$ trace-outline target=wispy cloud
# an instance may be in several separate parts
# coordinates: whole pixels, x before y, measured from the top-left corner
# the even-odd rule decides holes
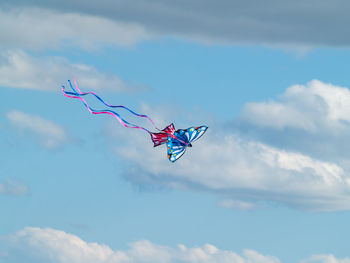
[[[235,263],[248,263],[252,262],[271,263],[280,263],[279,259],[273,256],[265,255],[259,253],[253,250],[244,250],[241,255],[233,251],[227,250],[222,250],[210,244],[206,244],[200,247],[195,247],[189,248],[181,244],[176,248],[155,244],[147,240],[138,241],[130,244],[128,250],[114,250],[104,244],[92,243],[86,242],[77,236],[62,231],[49,228],[40,228],[28,227],[11,235],[9,239],[14,247],[28,252],[26,256],[31,256],[39,262],[70,263],[127,263],[139,263],[143,262],[164,263],[173,263],[177,262],[190,263],[200,262],[207,263],[222,263],[226,262]]]
[[[256,205],[253,203],[245,202],[237,200],[228,199],[224,199],[220,201],[217,204],[222,207],[230,209],[239,210],[250,210],[254,208],[255,208]]]
[[[314,255],[307,259],[299,261],[301,262],[299,263],[350,263],[350,258],[346,257],[347,258],[338,258],[331,254],[317,254],[319,255]]]
[[[18,195],[24,195],[28,193],[29,191],[29,189],[27,185],[20,183],[14,180],[8,178],[2,184],[0,181],[0,194],[17,196]]]
[[[103,88],[116,91],[130,91],[137,90],[139,87],[131,87],[127,85],[117,76],[113,74],[101,73],[95,67],[83,64],[73,64],[61,57],[49,57],[39,58],[31,56],[22,51],[5,51],[0,53],[0,86],[16,88],[43,90],[60,90],[61,85],[64,84],[67,79],[71,79],[75,75],[81,85],[88,89],[99,89]]]
[[[59,146],[67,142],[69,137],[67,131],[63,128],[57,124],[49,120],[43,118],[39,116],[25,113],[15,110],[7,112],[6,116],[13,126],[17,128],[22,131],[29,132],[37,137],[40,143],[45,147],[51,149]]]

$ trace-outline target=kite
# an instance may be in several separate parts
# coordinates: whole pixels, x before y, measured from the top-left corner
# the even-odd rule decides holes
[[[74,78],[75,89],[72,85],[71,81],[68,80],[70,86],[73,92],[67,91],[65,90],[65,86],[62,86],[62,91],[65,97],[74,98],[81,100],[87,109],[93,114],[108,114],[112,116],[118,120],[124,127],[131,128],[140,129],[145,131],[150,134],[150,135],[155,147],[166,143],[167,147],[167,153],[168,159],[172,162],[174,162],[180,158],[185,152],[187,147],[192,147],[192,142],[197,140],[205,133],[208,128],[207,126],[192,127],[185,129],[181,129],[175,130],[174,124],[172,123],[162,130],[158,129],[151,118],[146,115],[140,114],[137,113],[124,106],[120,105],[116,106],[108,104],[95,93],[93,92],[81,92],[79,88],[75,79]],[[146,118],[150,121],[153,126],[158,132],[152,132],[145,128],[131,123],[121,117],[118,113],[114,111],[109,109],[101,110],[96,110],[90,107],[86,101],[83,96],[90,94],[94,96],[106,106],[110,108],[122,108],[128,111],[138,117]]]

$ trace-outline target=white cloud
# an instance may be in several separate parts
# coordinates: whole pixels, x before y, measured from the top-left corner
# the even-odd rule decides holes
[[[257,205],[271,202],[313,211],[327,211],[346,210],[350,209],[350,178],[347,171],[339,164],[319,160],[297,152],[282,150],[257,141],[248,141],[234,135],[221,134],[217,129],[214,134],[209,131],[188,150],[182,158],[173,164],[168,161],[166,155],[166,147],[159,147],[153,148],[148,136],[134,132],[132,141],[129,134],[124,134],[120,129],[114,139],[117,143],[116,153],[131,165],[125,172],[125,178],[137,184],[146,183],[169,186],[174,188],[209,191],[227,199],[225,202],[221,201],[219,205],[230,208],[249,209]]]
[[[22,131],[29,132],[37,136],[38,136],[40,142],[44,147],[49,148],[54,148],[59,146],[68,141],[68,135],[66,130],[57,124],[49,120],[43,118],[39,116],[25,113],[15,110],[7,112],[6,116],[11,123],[17,128]]]
[[[178,262],[187,263],[265,263],[279,263],[280,261],[275,257],[261,254],[253,250],[244,250],[242,255],[232,251],[226,250],[221,250],[210,244],[206,244],[201,247],[195,247],[189,248],[181,244],[176,248],[154,244],[147,240],[138,241],[130,244],[128,250],[114,250],[106,245],[86,242],[77,236],[62,231],[49,228],[42,228],[26,227],[10,236],[10,240],[13,246],[23,251],[27,251],[27,257],[33,257],[40,262],[67,263],[140,263],[144,262],[161,263],[174,263]]]
[[[239,117],[233,120],[228,128],[243,137],[260,141],[274,146],[278,148],[287,149],[305,154],[321,160],[326,160],[329,162],[336,162],[347,170],[350,170],[350,154],[349,150],[350,144],[350,89],[323,82],[317,80],[313,80],[304,85],[295,85],[291,86],[283,93],[274,100],[262,102],[255,102],[247,103],[243,108]]]
[[[307,259],[300,261],[302,263],[350,263],[350,258],[346,258],[340,259],[331,254],[317,254],[319,255],[314,255]]]
[[[4,183],[1,183],[0,181],[0,194],[9,195],[13,195],[15,196],[20,195],[24,195],[28,193],[29,191],[28,186],[24,184],[18,182],[11,179],[6,179]]]
[[[331,84],[327,84],[317,80],[313,80],[305,85],[294,85],[288,88],[280,97],[277,101],[247,103],[242,110],[241,119],[245,122],[258,126],[281,130],[287,128],[291,128],[303,130],[309,132],[317,132],[325,130],[337,133],[345,129],[349,129],[350,119],[350,90],[344,87],[339,87]]]
[[[102,73],[92,66],[81,64],[70,64],[67,60],[60,57],[49,57],[39,58],[30,56],[22,51],[6,51],[0,53],[0,86],[29,89],[44,90],[53,90],[60,91],[62,84],[67,85],[66,80],[72,79],[74,73],[78,81],[85,89],[99,89],[104,88],[117,91],[126,91],[134,89],[127,86],[120,78],[115,75]]]
[[[131,45],[139,41],[150,37],[143,27],[134,23],[127,23],[115,21],[100,16],[83,14],[78,12],[61,12],[40,8],[16,8],[14,9],[0,9],[0,43],[0,47],[7,48],[36,49],[56,49],[63,46],[78,46],[87,49],[98,48],[101,44],[110,45]]]

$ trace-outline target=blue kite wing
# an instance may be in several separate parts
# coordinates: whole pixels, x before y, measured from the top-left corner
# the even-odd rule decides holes
[[[174,162],[180,158],[185,152],[187,147],[190,143],[195,141],[201,137],[206,131],[209,128],[206,126],[201,126],[197,127],[191,127],[187,129],[181,129],[175,132],[174,134],[178,139],[170,137],[168,137],[167,143],[168,157],[171,162]]]
[[[187,139],[190,143],[195,141],[199,139],[206,131],[209,128],[206,126],[201,126],[197,127],[191,127],[187,129],[183,130],[184,131],[183,133],[186,137]]]
[[[184,154],[186,150],[186,146],[177,140],[172,138],[168,138],[167,144],[167,148],[168,158],[171,162],[175,162],[178,159]]]

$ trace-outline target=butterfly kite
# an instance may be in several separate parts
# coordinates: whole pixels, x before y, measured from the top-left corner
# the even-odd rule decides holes
[[[158,129],[155,125],[151,118],[146,115],[138,114],[126,107],[121,105],[115,106],[109,104],[105,102],[98,95],[93,92],[81,92],[77,85],[76,81],[74,78],[75,89],[72,85],[70,80],[68,81],[71,88],[73,92],[66,91],[64,86],[62,86],[62,91],[65,96],[71,98],[76,98],[82,101],[86,108],[93,114],[107,114],[111,115],[117,119],[124,127],[130,128],[134,128],[143,130],[150,134],[150,135],[155,147],[166,143],[167,147],[167,153],[168,159],[172,162],[174,162],[180,158],[185,152],[187,147],[192,147],[191,143],[197,140],[205,133],[208,128],[207,126],[191,127],[187,129],[181,129],[175,130],[174,124],[171,124],[162,130]],[[105,105],[110,108],[122,108],[139,117],[147,118],[151,122],[153,126],[158,132],[154,133],[145,128],[131,123],[122,118],[118,113],[114,111],[109,109],[101,110],[95,110],[90,107],[87,103],[83,97],[87,95],[91,94],[94,96]]]

